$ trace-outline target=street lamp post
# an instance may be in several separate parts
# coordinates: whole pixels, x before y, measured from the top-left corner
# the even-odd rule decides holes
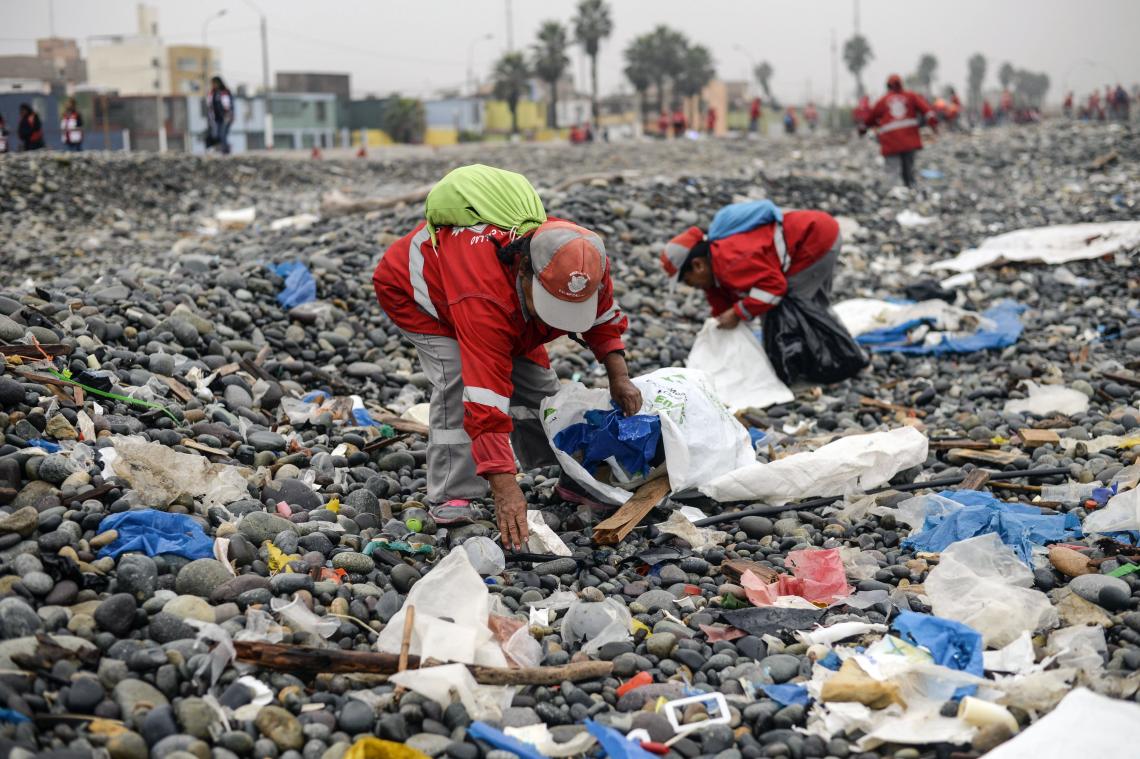
[[[475,46],[478,42],[490,40],[494,38],[493,33],[488,33],[474,38],[470,41],[468,51],[468,68],[467,73],[468,87],[472,95],[475,95],[476,83],[474,73],[474,63],[473,58]]]
[[[265,14],[250,0],[244,2],[259,15],[263,82],[263,95],[265,102],[263,123],[264,147],[271,150],[274,145],[272,102],[270,95],[270,75],[268,58],[267,21]]]
[[[751,83],[753,79],[753,73],[756,67],[756,62],[753,56],[740,44],[734,44],[733,48],[744,55],[749,61],[750,68],[746,77],[745,76],[745,81],[749,83],[750,91],[752,87]]]
[[[223,8],[216,13],[208,17],[202,24],[202,46],[203,50],[202,55],[202,92],[206,92],[208,88],[209,76],[208,71],[212,56],[210,54],[207,39],[208,25],[213,21],[226,15],[227,10]]]

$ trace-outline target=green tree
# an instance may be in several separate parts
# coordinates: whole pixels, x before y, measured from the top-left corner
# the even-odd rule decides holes
[[[753,74],[772,107],[778,108],[770,89],[770,80],[773,73],[773,68],[768,61],[763,61],[756,65],[753,71]]]
[[[684,64],[683,58],[688,45],[684,35],[663,25],[659,25],[649,35],[653,63],[654,81],[656,88],[658,113],[665,110],[665,84],[667,80],[675,81],[682,71]]]
[[[683,97],[691,97],[699,95],[704,88],[715,75],[715,67],[709,50],[703,45],[687,46],[682,56],[682,66],[675,79],[674,86],[676,93]]]
[[[646,119],[647,97],[648,89],[653,84],[654,78],[653,54],[651,41],[647,34],[636,38],[628,45],[623,54],[626,62],[624,73],[638,95],[639,106],[642,122]]]
[[[568,42],[566,30],[559,21],[545,21],[540,28],[533,53],[533,68],[535,75],[546,83],[549,89],[549,98],[547,110],[547,126],[557,129],[557,90],[558,84],[570,63],[570,59],[566,53]]]
[[[420,100],[393,95],[384,105],[381,115],[381,127],[395,142],[416,144],[422,143],[426,127],[426,119],[424,105]]]
[[[512,134],[518,134],[518,123],[517,112],[518,104],[523,95],[528,90],[531,71],[522,53],[514,52],[504,54],[495,64],[492,76],[493,80],[493,92],[495,97],[506,101],[511,112],[512,126]]]
[[[597,64],[600,42],[612,35],[613,25],[608,5],[602,0],[580,0],[574,22],[575,39],[583,48],[590,60],[591,92],[591,106],[592,118],[596,125],[599,118]]]
[[[971,112],[976,112],[981,99],[983,80],[984,82],[987,66],[986,57],[980,53],[976,53],[968,59],[968,106]]]
[[[844,43],[843,56],[846,66],[856,79],[856,97],[860,100],[865,94],[865,89],[861,75],[863,70],[874,57],[868,41],[862,34],[856,34]]]
[[[998,72],[999,81],[1003,89],[1008,89],[1011,85],[1016,75],[1016,71],[1010,62],[1007,61],[1003,63]]]
[[[1019,101],[1031,107],[1040,108],[1050,85],[1050,80],[1047,74],[1018,69],[1014,73],[1013,82],[1014,90]]]
[[[914,76],[914,80],[919,87],[929,96],[932,92],[932,84],[936,77],[936,73],[938,65],[937,58],[933,55],[928,53],[920,56],[918,66]]]

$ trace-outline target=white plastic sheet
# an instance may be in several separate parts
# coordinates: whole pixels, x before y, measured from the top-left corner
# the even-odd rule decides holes
[[[215,213],[214,218],[223,229],[241,229],[253,223],[256,217],[256,208],[251,206],[238,209],[223,209],[219,210]]]
[[[738,324],[734,329],[719,329],[715,319],[708,319],[698,334],[686,362],[687,366],[705,371],[709,376],[719,397],[726,402],[733,413],[750,408],[765,408],[770,405],[791,402],[795,395],[777,376],[763,347],[747,324]]]
[[[665,368],[634,379],[643,396],[642,414],[657,414],[661,420],[662,438],[670,484],[674,494],[693,489],[718,476],[754,461],[755,457],[748,432],[729,412],[717,394],[707,373],[695,369]],[[611,503],[623,503],[631,497],[631,492],[596,480],[573,457],[557,448],[552,442],[556,434],[567,427],[584,421],[588,410],[611,407],[609,393],[602,389],[588,389],[579,383],[569,383],[554,395],[542,400],[541,409],[543,427],[563,470],[595,497]]]
[[[526,515],[528,531],[528,538],[526,546],[527,551],[534,553],[562,556],[571,556],[572,552],[560,537],[549,527],[539,511],[531,509],[527,511]]]
[[[1004,413],[1031,413],[1042,417],[1055,412],[1071,416],[1085,412],[1089,405],[1089,397],[1079,391],[1056,385],[1039,385],[1027,379],[1024,383],[1027,389],[1028,397],[1024,399],[1009,399],[1004,406]]]
[[[1118,221],[1118,222],[1063,225],[1023,229],[988,238],[977,248],[964,251],[954,258],[933,264],[930,268],[962,272],[971,271],[990,265],[1008,262],[1040,262],[1053,265],[1079,260],[1092,259],[1140,246],[1140,221]]]
[[[974,332],[979,328],[992,329],[996,327],[995,323],[976,312],[957,307],[937,298],[910,304],[899,304],[877,299],[857,298],[838,302],[833,308],[843,324],[851,334],[857,336],[873,330],[891,328],[918,319],[933,319],[933,328],[942,332]]]
[[[202,499],[206,507],[223,506],[248,496],[246,479],[238,468],[211,462],[203,456],[180,453],[155,442],[148,441],[139,436],[117,436],[112,438],[113,450],[101,449],[104,465],[104,476],[118,476],[126,480],[134,490],[142,493],[147,505],[165,506],[184,495]]]
[[[1018,558],[1012,549],[1003,543],[996,533],[987,534],[954,543],[941,553],[939,564],[931,570],[924,584],[934,614],[967,624],[980,632],[987,646],[1000,647],[1011,643],[1023,633],[1056,626],[1059,616],[1045,594],[1033,589],[1033,573]]]
[[[378,651],[399,654],[406,610],[409,605],[416,607],[410,653],[439,660],[503,667],[508,664],[487,623],[490,609],[488,588],[473,567],[465,551],[453,550],[426,575],[411,588],[403,606],[380,633],[377,643]]]
[[[564,642],[570,645],[576,645],[579,641],[584,642],[580,649],[588,655],[596,654],[605,643],[628,641],[630,634],[631,614],[624,604],[614,598],[608,598],[601,602],[590,602],[580,601],[572,604],[562,621],[561,636]]]
[[[1085,518],[1082,528],[1086,534],[1136,530],[1140,529],[1140,488],[1117,493],[1109,500],[1104,508],[1095,511]]]
[[[660,532],[676,536],[688,542],[692,549],[699,551],[727,542],[728,536],[726,532],[697,527],[687,516],[680,511],[673,511],[666,521],[655,525]]]
[[[1128,746],[1136,746],[1140,741],[1140,705],[1099,695],[1084,688],[1077,688],[1063,698],[1054,711],[1046,715],[1013,738],[994,749],[986,755],[987,759],[1022,759],[1029,757],[1123,756],[1130,753]]]
[[[751,500],[778,505],[802,498],[843,495],[855,491],[864,491],[886,483],[900,471],[925,463],[928,452],[928,441],[924,434],[912,427],[901,427],[890,431],[848,436],[838,439],[815,451],[795,454],[769,463],[753,463],[712,480],[700,491],[714,500],[725,502]]]
[[[445,707],[452,703],[451,692],[456,692],[470,716],[478,720],[499,720],[513,697],[514,688],[503,686],[490,686],[477,684],[469,670],[463,664],[450,664],[440,666],[412,669],[390,676],[390,682],[421,694]],[[453,556],[463,552],[451,552]]]

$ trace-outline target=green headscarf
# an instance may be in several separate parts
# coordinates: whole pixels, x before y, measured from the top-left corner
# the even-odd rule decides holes
[[[547,216],[539,196],[528,180],[521,174],[479,164],[453,169],[431,189],[425,201],[425,216],[433,245],[436,241],[435,232],[441,226],[465,227],[488,223],[503,229],[514,229],[520,234],[526,234],[546,221]]]

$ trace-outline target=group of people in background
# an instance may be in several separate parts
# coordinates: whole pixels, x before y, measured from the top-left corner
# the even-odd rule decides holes
[[[1103,99],[1099,90],[1094,90],[1089,94],[1086,103],[1074,109],[1074,93],[1070,90],[1066,95],[1063,105],[1063,112],[1066,117],[1102,121],[1110,120],[1126,122],[1130,120],[1131,102],[1134,99],[1140,100],[1140,88],[1135,87],[1132,95],[1119,83],[1115,88],[1105,84]]]
[[[14,149],[22,152],[40,150],[47,147],[42,119],[29,103],[21,103],[18,108],[19,112],[15,130],[17,145],[13,145],[12,135],[2,114],[0,114],[0,153],[12,152]],[[83,119],[79,112],[74,98],[69,98],[60,117],[60,136],[62,149],[73,151],[81,151],[83,142]]]

